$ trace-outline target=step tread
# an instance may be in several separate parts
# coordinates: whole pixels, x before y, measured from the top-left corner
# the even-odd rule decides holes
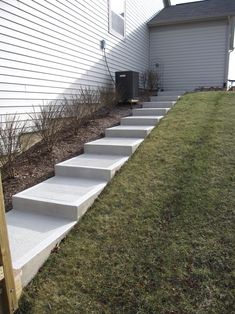
[[[153,101],[149,102],[146,102],[142,103],[143,110],[144,109],[164,109],[169,108],[169,109],[173,107],[174,106],[176,102],[174,101],[167,102],[161,101]]]
[[[108,130],[150,130],[150,131],[154,128],[153,126],[149,126],[145,125],[147,126],[135,125],[120,125],[118,126],[113,127],[105,129]]]
[[[62,238],[76,223],[76,221],[70,221],[65,219],[53,217],[26,212],[19,211],[15,210],[12,210],[6,214],[8,230],[12,259],[14,269],[20,269],[39,253],[49,246],[58,239]]]
[[[178,95],[171,95],[169,96],[151,96],[151,101],[170,101],[168,102],[172,101],[176,101],[182,96]]]
[[[164,100],[166,101],[162,100],[164,101],[160,101],[154,100],[156,101],[148,101],[142,102],[142,104],[155,103],[159,104],[157,103],[170,104],[175,103],[175,101],[168,100],[170,101]],[[136,109],[140,109],[142,108],[138,108]]]
[[[132,113],[133,113],[133,116],[138,116],[136,117],[143,116],[161,116],[167,114],[167,112],[171,109],[169,108],[142,108],[140,109],[134,109]]]
[[[166,96],[177,95],[181,95],[185,94],[185,91],[175,90],[170,91],[170,90],[168,91],[163,91],[158,93],[158,96]]]
[[[85,146],[96,145],[102,145],[119,146],[129,146],[139,144],[144,140],[141,138],[131,138],[107,137],[108,138],[104,137],[106,138],[99,139],[85,144]]]
[[[168,107],[161,107],[157,108],[143,108],[133,109],[136,111],[140,111],[138,112],[144,111],[142,112],[147,111],[151,111],[155,112],[153,111],[165,110],[169,110],[172,108]],[[148,102],[151,103],[153,102]]]
[[[13,196],[13,198],[19,198],[35,200],[39,201],[43,201],[58,204],[79,206],[83,201],[96,193],[104,188],[107,182],[103,180],[94,180],[83,178],[76,178],[56,176],[21,192]]]
[[[163,105],[164,107],[161,108],[166,108],[165,106],[168,105],[171,107],[172,106],[177,102],[175,101],[160,101],[154,100],[156,101],[143,102],[142,105],[154,104],[157,105]]]
[[[150,125],[143,125],[143,123],[134,123],[134,125],[131,125],[130,121],[137,121],[135,120],[126,120],[128,122],[126,126],[124,123],[124,120],[120,126],[115,127],[106,129],[105,133],[106,137],[111,137],[134,138],[144,138],[153,130],[154,126]],[[142,121],[141,119],[140,122]],[[153,124],[155,123],[150,123]]]
[[[175,98],[180,97],[182,96],[179,94],[174,94],[170,95],[164,95],[150,96],[154,98],[162,97],[166,98],[168,97],[172,98],[170,97],[177,97]]]
[[[131,116],[122,118],[122,120],[135,119],[159,119],[163,118],[163,116],[159,116],[153,115],[149,116],[151,115],[147,115],[143,116]]]
[[[58,164],[55,166],[76,167],[92,168],[99,169],[113,169],[116,165],[121,164],[127,161],[128,157],[126,157],[115,155],[108,155],[88,154],[83,154],[65,161]]]
[[[168,95],[158,95],[150,96],[150,98],[165,97],[181,97],[181,95],[177,93],[176,94]]]

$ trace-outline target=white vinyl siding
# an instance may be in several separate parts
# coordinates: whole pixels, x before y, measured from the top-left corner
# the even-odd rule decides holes
[[[106,40],[106,50],[108,62],[112,73],[125,70],[142,71],[148,67],[149,59],[149,31],[146,23],[162,6],[162,0],[126,0],[126,39],[117,38],[108,32],[108,0],[102,0],[92,1],[84,0],[1,0],[0,6],[0,114],[17,112],[22,113],[32,111],[32,105],[40,105],[48,103],[50,100],[61,99],[77,92],[79,86],[96,86],[112,83],[108,73],[100,46],[100,40]]]
[[[226,79],[226,64],[228,49],[228,26],[226,20],[222,21],[216,21],[185,24],[170,26],[164,26],[151,28],[150,33],[150,58],[151,64],[159,63],[162,74],[162,87],[166,90],[193,90],[199,87],[222,87]]]

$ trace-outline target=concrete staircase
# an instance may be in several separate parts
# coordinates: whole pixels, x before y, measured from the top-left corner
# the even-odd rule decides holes
[[[39,184],[13,196],[13,210],[7,213],[8,230],[14,270],[21,276],[21,282],[24,287],[31,280],[48,257],[51,251],[66,235],[91,205],[114,175],[122,166],[134,152],[152,130],[180,97],[173,94],[162,93],[160,96],[152,97],[151,102],[147,102],[143,103],[143,108],[133,110],[133,115],[121,119],[121,125],[106,129],[105,137],[85,144],[84,149],[84,154],[60,163],[55,166],[55,176]]]

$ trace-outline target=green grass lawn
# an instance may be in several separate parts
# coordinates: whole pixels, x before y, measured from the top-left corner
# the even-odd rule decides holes
[[[20,304],[20,313],[40,314],[45,313],[67,314],[72,313],[136,313],[173,314],[235,313],[233,305],[233,294],[232,265],[234,248],[233,235],[233,210],[235,206],[235,93],[208,92],[185,95],[160,123],[135,154],[115,177],[92,207],[69,235],[61,244],[60,249],[57,253],[53,253],[39,274],[24,291]]]

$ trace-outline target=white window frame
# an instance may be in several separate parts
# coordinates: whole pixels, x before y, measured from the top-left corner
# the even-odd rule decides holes
[[[124,39],[126,36],[126,0],[122,0],[124,1],[124,16],[123,18],[120,14],[120,18],[122,18],[124,23],[124,35],[121,34],[115,31],[112,27],[112,17],[111,2],[116,0],[108,0],[108,11],[109,23],[108,27],[109,33],[120,39]]]

